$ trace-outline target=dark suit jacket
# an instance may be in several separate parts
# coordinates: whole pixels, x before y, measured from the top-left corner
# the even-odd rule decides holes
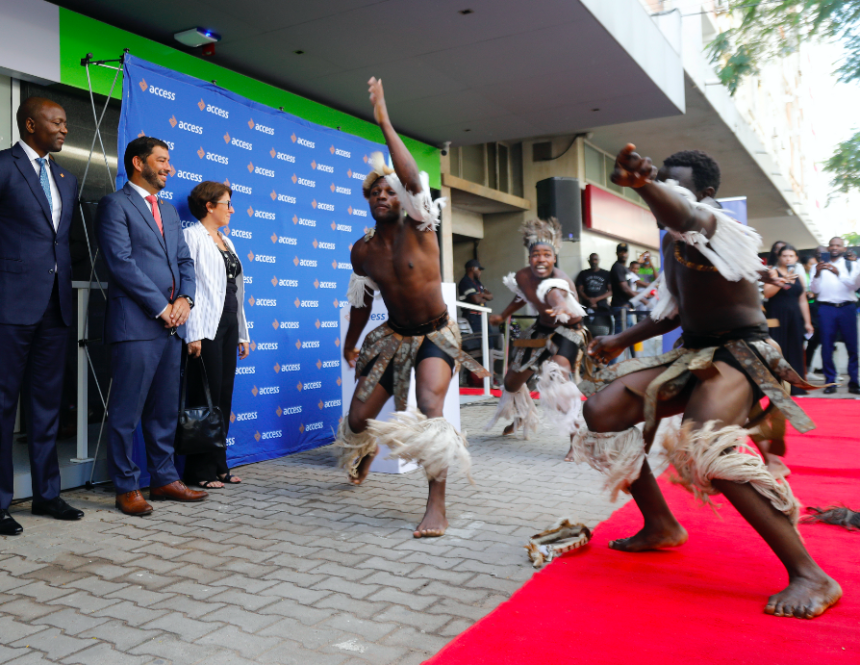
[[[0,151],[0,324],[15,325],[33,325],[40,321],[47,308],[55,279],[54,271],[56,266],[61,309],[64,322],[68,325],[72,324],[74,309],[71,284],[71,262],[69,246],[69,233],[77,196],[77,180],[71,173],[52,161],[51,170],[62,199],[62,213],[57,231],[54,230],[51,211],[38,177],[23,148],[17,143],[10,149]]]
[[[106,341],[110,343],[128,341],[155,339],[165,333],[163,321],[157,317],[170,301],[171,289],[175,287],[174,296],[187,295],[193,299],[195,295],[195,278],[194,263],[184,239],[179,215],[173,206],[158,199],[165,235],[160,232],[146,201],[127,183],[121,190],[106,196],[99,202],[96,225],[102,254],[110,272],[105,330]],[[176,332],[184,338],[184,325]]]

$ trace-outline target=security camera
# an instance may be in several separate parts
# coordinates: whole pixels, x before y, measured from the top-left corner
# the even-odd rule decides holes
[[[447,156],[451,145],[451,141],[444,141],[441,150],[441,155],[443,156]]]

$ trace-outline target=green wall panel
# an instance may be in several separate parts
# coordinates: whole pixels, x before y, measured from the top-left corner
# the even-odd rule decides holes
[[[60,74],[62,83],[87,90],[86,69],[80,65],[80,60],[91,52],[96,60],[118,58],[127,47],[135,56],[206,81],[216,80],[219,86],[275,109],[283,106],[285,111],[315,123],[332,128],[340,127],[342,131],[380,143],[385,142],[379,127],[374,124],[174,49],[60,7]],[[402,138],[414,156],[420,169],[429,173],[431,187],[440,188],[439,150],[434,147],[407,137]],[[115,72],[101,67],[90,67],[94,90],[101,94],[107,94]],[[119,90],[115,90],[114,96],[119,97]]]

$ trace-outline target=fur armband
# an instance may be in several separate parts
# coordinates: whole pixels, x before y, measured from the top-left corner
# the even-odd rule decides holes
[[[515,272],[512,272],[502,278],[503,284],[519,299],[524,302],[528,302],[525,296],[517,284]]]
[[[740,223],[721,210],[697,201],[694,194],[673,180],[667,180],[665,185],[690,202],[693,207],[708,210],[716,219],[716,228],[712,237],[708,238],[700,231],[691,231],[679,234],[673,232],[673,236],[694,247],[707,258],[724,278],[730,281],[738,281],[745,279],[754,283],[758,281],[763,268],[762,262],[758,255],[762,242],[761,236],[752,228]]]
[[[552,279],[546,279],[541,282],[537,290],[537,297],[543,303],[548,304],[546,299],[550,290],[554,289],[558,289],[566,293],[565,304],[568,310],[578,317],[583,317],[587,314],[572,294],[569,285],[566,280],[556,278]],[[567,313],[560,311],[556,311],[560,308],[554,308],[552,312],[558,323],[567,323],[570,319]]]
[[[665,273],[661,273],[652,285],[652,288],[656,287],[657,291],[656,298],[657,303],[650,315],[651,319],[656,322],[665,319],[670,319],[674,317],[678,314],[678,305],[673,295],[669,290],[664,277]]]
[[[447,203],[447,199],[443,197],[433,200],[430,193],[429,177],[427,173],[422,171],[419,175],[422,189],[419,193],[414,194],[406,190],[395,173],[384,177],[396,193],[401,203],[403,211],[411,218],[419,223],[417,228],[421,231],[435,231],[440,224],[441,211]]]
[[[365,292],[373,296],[375,291],[378,291],[378,286],[370,277],[357,275],[354,271],[351,276],[348,288],[347,299],[352,307],[361,308],[365,307]]]

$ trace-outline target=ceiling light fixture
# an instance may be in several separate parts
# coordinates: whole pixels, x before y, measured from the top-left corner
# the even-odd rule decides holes
[[[205,28],[198,27],[180,32],[174,34],[174,38],[181,43],[187,46],[192,47],[215,43],[221,40],[221,35]]]

